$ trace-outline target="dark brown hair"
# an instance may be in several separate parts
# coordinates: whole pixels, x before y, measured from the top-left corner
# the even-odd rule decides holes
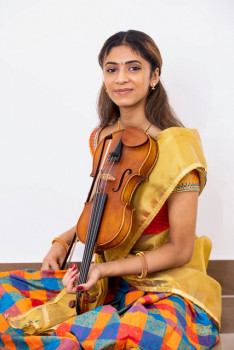
[[[153,39],[146,34],[142,32],[134,30],[129,30],[125,32],[122,31],[115,34],[106,40],[99,54],[98,60],[102,69],[105,57],[109,54],[112,48],[117,46],[126,45],[141,56],[151,64],[151,73],[153,73],[158,66],[159,70],[159,74],[161,74],[162,60],[160,52]],[[149,89],[149,91],[146,102],[145,110],[146,116],[150,122],[162,130],[174,126],[183,126],[176,116],[169,104],[167,94],[160,80],[154,90]],[[98,113],[100,120],[100,126],[105,126],[114,123],[119,118],[120,114],[119,108],[110,98],[105,89],[104,84],[100,91],[98,99]]]

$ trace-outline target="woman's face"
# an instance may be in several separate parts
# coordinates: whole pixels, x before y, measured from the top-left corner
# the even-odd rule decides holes
[[[144,108],[149,89],[153,86],[151,85],[158,83],[159,77],[159,71],[158,67],[151,75],[151,68],[150,63],[143,58],[137,53],[132,50],[129,46],[123,45],[112,48],[110,52],[106,57],[103,64],[103,72],[104,82],[107,92],[111,99],[119,108],[140,106]]]

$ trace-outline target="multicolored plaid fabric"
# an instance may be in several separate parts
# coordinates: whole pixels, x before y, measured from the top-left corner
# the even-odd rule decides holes
[[[183,349],[210,349],[218,340],[218,331],[215,324],[202,309],[189,301],[176,295],[161,293],[146,293],[136,290],[121,279],[115,285],[119,287],[117,293],[112,291],[112,296],[116,295],[114,299],[110,295],[109,300],[110,304],[102,306],[82,315],[72,318],[61,324],[51,336],[23,336],[23,331],[11,328],[5,319],[4,315],[15,316],[27,311],[33,307],[47,302],[59,292],[62,287],[61,279],[64,275],[64,271],[41,271],[41,272],[26,270],[0,273],[0,349],[36,350],[43,349],[49,350],[58,349],[160,349],[168,350]],[[118,314],[117,309],[123,311]]]

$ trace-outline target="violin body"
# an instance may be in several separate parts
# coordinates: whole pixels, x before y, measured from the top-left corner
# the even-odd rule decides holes
[[[83,284],[86,282],[92,258],[94,252],[100,254],[105,250],[114,248],[122,243],[127,237],[131,230],[134,208],[131,207],[131,199],[137,187],[142,181],[146,181],[158,158],[158,146],[156,140],[152,138],[142,130],[132,127],[127,127],[123,130],[117,131],[105,137],[98,146],[94,155],[92,173],[93,181],[83,210],[77,223],[76,231],[62,266],[64,268],[73,245],[77,239],[86,244],[85,247],[78,278],[78,284]],[[76,295],[76,309],[77,315],[89,311],[89,304],[95,301],[95,296],[91,297],[87,291],[77,290]]]
[[[77,228],[76,232],[79,240],[84,243],[86,242],[87,234],[91,221],[98,215],[99,207],[104,206],[101,220],[99,224],[98,234],[95,245],[95,250],[97,253],[103,250],[111,249],[119,245],[126,239],[131,228],[134,208],[130,205],[133,194],[137,187],[142,181],[146,181],[151,171],[157,160],[158,154],[158,148],[156,140],[152,138],[143,131],[133,127],[127,127],[126,129],[114,132],[107,139],[105,138],[98,146],[95,153],[93,161],[93,167],[91,175],[94,179],[89,195],[77,224]],[[113,155],[121,145],[121,155],[118,161],[113,160]],[[102,194],[105,193],[105,203],[103,204]],[[99,196],[98,200],[94,196]]]

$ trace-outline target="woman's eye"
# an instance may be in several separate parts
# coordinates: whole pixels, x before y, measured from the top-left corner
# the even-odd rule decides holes
[[[111,73],[117,72],[115,71],[118,69],[114,68],[108,68],[106,71],[106,72]]]
[[[134,66],[132,67],[130,67],[129,70],[131,71],[135,71],[140,70],[140,67]]]

